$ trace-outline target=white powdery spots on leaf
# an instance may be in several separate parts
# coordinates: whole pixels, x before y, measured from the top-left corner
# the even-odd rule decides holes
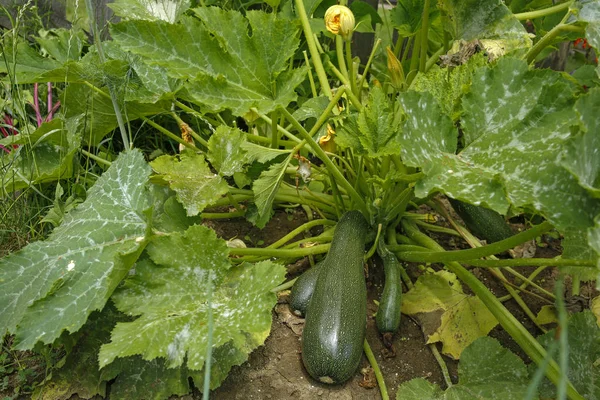
[[[186,346],[191,336],[189,323],[184,326],[182,330],[176,334],[172,342],[168,345],[167,350],[167,356],[170,361],[176,362],[182,359],[185,353]]]

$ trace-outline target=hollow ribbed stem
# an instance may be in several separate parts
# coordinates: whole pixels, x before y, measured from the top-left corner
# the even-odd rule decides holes
[[[428,47],[428,38],[429,20],[429,16],[430,0],[425,0],[422,17],[421,38],[420,36],[421,42],[419,72],[425,72],[426,68],[427,53]]]
[[[143,120],[150,125],[166,136],[192,150],[196,151],[199,149],[193,144],[187,142],[180,137],[174,134],[165,128],[156,123],[148,118],[142,117]]]
[[[461,265],[456,262],[445,262],[446,267],[452,272],[462,281],[466,284],[496,318],[500,324],[523,350],[535,363],[539,365],[543,363],[547,353],[539,343],[525,328],[498,300],[483,283]],[[419,244],[438,252],[444,250],[439,244],[427,236],[421,233],[415,225],[403,221],[402,224],[407,236]],[[558,384],[561,377],[561,373],[557,364],[554,360],[550,360],[546,371],[546,375],[554,384]],[[567,390],[568,396],[571,400],[585,400],[569,382]]]
[[[309,144],[313,151],[323,162],[326,166],[329,172],[333,175],[336,180],[338,185],[342,186],[354,201],[365,216],[369,215],[365,202],[358,193],[346,179],[337,167],[313,139],[311,134],[305,130],[303,126],[284,108],[280,108],[281,111],[298,131],[303,139]],[[311,132],[315,129],[313,128]]]
[[[362,90],[367,75],[375,55],[378,48],[381,43],[381,39],[379,38],[378,38],[373,47],[370,55],[363,71],[360,81],[358,85],[358,91]]]
[[[408,253],[398,254],[404,261],[418,262],[437,262],[475,260],[479,258],[501,253],[521,244],[533,239],[545,232],[549,231],[553,226],[546,221],[528,230],[503,240],[482,247],[464,250],[448,251],[443,251],[427,253],[420,253],[416,255]]]
[[[316,226],[320,226],[335,225],[335,221],[324,219],[320,219],[316,220],[312,220],[300,226],[293,230],[283,237],[270,245],[266,248],[276,248],[280,247],[298,235]]]
[[[366,339],[364,341],[363,348],[366,356],[370,364],[374,371],[376,378],[379,387],[382,400],[389,400],[389,396],[387,390],[386,384],[376,359]]]
[[[514,14],[514,17],[520,20],[528,20],[532,19],[539,18],[557,13],[568,9],[573,2],[574,1],[569,1],[550,7],[542,9],[526,12]]]
[[[233,256],[264,256],[282,258],[298,258],[306,256],[326,253],[329,250],[330,244],[328,243],[305,248],[293,249],[283,249],[261,248],[233,248],[229,249],[229,254]]]
[[[314,67],[321,86],[321,89],[328,98],[332,98],[332,94],[324,68],[317,47],[316,41],[312,32],[304,4],[304,0],[295,0],[294,3],[296,7],[296,11],[300,19]]]

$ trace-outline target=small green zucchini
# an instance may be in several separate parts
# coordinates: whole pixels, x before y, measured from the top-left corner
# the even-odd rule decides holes
[[[513,235],[512,230],[502,215],[493,210],[483,207],[474,205],[457,200],[449,198],[451,205],[464,222],[467,228],[476,236],[481,239],[485,239],[489,243],[496,242],[507,238]]]
[[[321,261],[305,272],[298,278],[292,287],[289,302],[289,306],[293,313],[299,316],[304,316],[313,293],[320,270],[324,262]]]
[[[401,274],[400,270],[401,266],[395,255],[385,248],[379,250],[379,254],[383,262],[385,274],[385,281],[384,288],[379,301],[379,307],[376,316],[376,323],[378,330],[382,335],[384,345],[391,351],[392,355],[395,355],[395,350],[393,346],[393,336],[399,329],[401,317],[402,291]]]
[[[307,309],[302,342],[302,358],[309,375],[323,383],[341,383],[351,378],[357,369],[361,359],[366,329],[366,286],[364,272],[364,251],[365,241],[369,226],[362,214],[357,211],[348,211],[341,217],[335,229],[330,249],[320,269],[313,294]]]

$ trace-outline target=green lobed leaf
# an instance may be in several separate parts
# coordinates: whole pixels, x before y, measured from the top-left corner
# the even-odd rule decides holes
[[[159,20],[171,23],[175,23],[179,18],[190,6],[190,0],[116,0],[108,5],[116,14],[124,19]]]
[[[557,163],[565,143],[571,137],[571,128],[576,122],[573,110],[574,98],[574,89],[570,81],[564,80],[560,74],[547,70],[529,70],[524,61],[504,57],[493,67],[479,69],[474,76],[470,93],[463,97],[464,117],[462,121],[465,148],[457,155],[447,153],[439,155],[420,155],[414,164],[422,166],[427,177],[416,184],[416,196],[423,197],[436,189],[443,190],[452,197],[477,205],[483,203],[501,213],[506,213],[509,203],[519,207],[530,206],[540,211],[561,230],[576,227],[585,228],[590,227],[594,217],[600,210],[600,202],[592,197],[579,185],[574,177]],[[413,155],[421,153],[421,143],[403,143],[405,151]],[[437,134],[438,126],[429,126],[433,133],[423,131],[423,135]],[[412,106],[410,112],[416,113],[422,109]],[[437,146],[443,143],[438,139]]]
[[[420,92],[429,92],[437,101],[446,115],[450,116],[453,121],[458,120],[462,112],[461,105],[462,96],[469,91],[473,75],[476,69],[488,64],[487,57],[481,53],[477,53],[465,63],[452,68],[441,68],[437,66],[433,66],[426,74],[419,73],[416,77],[411,85],[411,89]]]
[[[176,368],[168,368],[164,359],[159,358],[147,361],[137,356],[118,359],[101,370],[101,379],[108,381],[115,379],[110,388],[110,398],[117,400],[160,400],[167,399],[174,395],[179,396],[187,395],[192,389],[188,381],[190,377],[195,380],[199,380],[199,374],[184,367]]]
[[[146,361],[161,357],[166,359],[166,365],[171,368],[183,365],[185,358],[187,367],[192,370],[202,370],[205,359],[208,332],[207,321],[208,307],[212,307],[214,328],[213,345],[216,349],[232,341],[238,349],[247,343],[246,335],[263,335],[270,330],[271,311],[277,297],[269,290],[283,280],[286,269],[282,266],[268,261],[252,265],[246,264],[232,268],[227,258],[227,246],[211,229],[196,224],[184,232],[158,238],[149,246],[148,251],[154,263],[148,259],[137,263],[135,273],[113,297],[118,308],[127,314],[140,316],[132,322],[118,324],[112,334],[112,342],[102,347],[100,354],[100,366],[109,365],[115,358],[140,354]],[[207,284],[214,284],[212,303],[207,305]]]
[[[600,113],[597,112],[600,107],[600,88],[593,88],[587,95],[580,97],[575,105],[575,109],[578,113],[581,126],[582,133],[566,142],[564,152],[562,156],[561,164],[575,176],[580,185],[586,189],[593,196],[600,199]]]
[[[358,117],[357,123],[360,134],[358,138],[369,157],[380,157],[385,155],[400,154],[401,141],[400,136],[400,114],[393,111],[395,105],[391,104],[387,96],[381,88],[375,86],[371,91],[369,95],[369,100],[366,106],[361,111]]]
[[[294,89],[304,80],[305,68],[288,71],[289,61],[299,44],[299,27],[290,21],[259,11],[249,11],[245,17],[237,11],[227,11],[214,7],[201,7],[193,10],[201,20],[185,16],[179,24],[170,24],[160,21],[128,21],[112,26],[111,33],[114,39],[123,48],[143,57],[147,64],[162,66],[171,77],[189,80],[185,94],[189,99],[202,104],[214,112],[229,108],[237,115],[242,115],[254,107],[265,114],[281,106],[285,107],[297,98]],[[253,35],[248,33],[250,27]]]
[[[457,359],[462,358],[462,354],[466,348],[478,338],[486,335],[499,323],[479,299],[464,293],[460,283],[455,275],[446,271],[439,271],[433,274],[425,274],[419,277],[414,287],[403,295],[402,313],[416,317],[427,338],[427,343],[443,342],[443,353]]]
[[[587,242],[591,248],[595,251],[598,258],[597,269],[600,270],[600,217],[597,217],[595,221],[595,225],[588,230]],[[600,272],[595,279],[600,280]]]
[[[286,169],[292,158],[291,153],[285,160],[280,163],[270,166],[268,170],[262,172],[259,178],[254,181],[252,187],[254,194],[254,201],[257,207],[258,217],[255,224],[260,227],[264,227],[272,215],[272,207],[275,195],[281,184],[284,178]]]
[[[78,132],[78,119],[72,118],[66,121],[61,118],[55,118],[51,121],[44,123],[30,135],[20,134],[1,139],[0,144],[9,147],[15,144],[21,145],[20,149],[13,149],[10,154],[0,159],[0,163],[3,173],[0,179],[1,197],[7,192],[13,192],[17,190],[27,188],[32,185],[56,181],[60,179],[66,179],[71,177],[73,173],[73,158],[79,149],[81,138]]]
[[[439,0],[438,7],[445,12],[447,19],[445,26],[451,33],[454,39],[462,39],[468,41],[476,39],[493,39],[501,41],[505,52],[531,47],[532,42],[525,28],[513,15],[502,0]]]
[[[107,134],[114,130],[118,125],[113,104],[111,100],[110,95],[106,89],[96,90],[80,83],[72,83],[62,92],[61,101],[65,114],[65,118],[84,116],[85,128],[83,135],[83,140],[87,143],[93,146],[97,146]],[[170,108],[170,102],[159,102],[150,104],[131,101],[121,105],[121,111],[125,122],[134,120],[144,116],[158,114]]]
[[[127,320],[124,316],[116,311],[110,303],[100,312],[93,312],[86,323],[79,332],[65,340],[77,340],[74,348],[68,350],[63,364],[60,368],[53,370],[48,380],[44,382],[43,386],[38,386],[31,398],[49,400],[69,400],[75,393],[80,398],[89,399],[97,395],[104,397],[106,393],[106,385],[108,380],[103,377],[104,372],[99,370],[98,359],[98,353],[101,345],[109,341],[111,332],[117,321]]]
[[[40,45],[41,49],[51,57],[56,60],[63,63],[72,60],[77,60],[81,55],[84,44],[86,41],[85,33],[81,30],[79,30],[59,28],[60,29],[43,30],[39,31],[40,36],[35,37],[35,41]]]
[[[600,358],[600,330],[595,316],[591,311],[587,310],[573,315],[569,319],[567,326],[568,342],[568,364],[567,375],[569,380],[582,397],[589,400],[595,400],[600,399],[600,366],[598,362]],[[541,387],[541,394],[546,398],[556,398],[556,387],[545,378]],[[537,338],[543,346],[548,347],[555,341],[556,329],[554,329]]]
[[[502,347],[497,340],[487,337],[483,337],[478,339],[465,349],[458,366],[459,382],[443,392],[438,386],[431,383],[422,378],[414,379],[399,386],[396,397],[397,400],[519,400],[525,399],[529,382],[527,368],[520,358],[508,350]]]
[[[280,156],[289,154],[291,150],[287,150],[275,149],[266,147],[246,141],[241,144],[242,149],[246,151],[246,156],[249,162],[253,162],[266,163]]]
[[[161,156],[150,163],[155,172],[159,174],[157,178],[167,181],[172,190],[176,192],[178,200],[182,203],[186,210],[188,216],[194,216],[198,214],[206,207],[211,205],[228,192],[228,185],[222,178],[211,171],[203,156],[186,150],[178,156],[171,156],[167,155]]]
[[[2,53],[0,56],[0,73],[10,74],[11,78],[11,84],[21,84],[35,82],[36,77],[44,73],[60,67],[62,65],[57,61],[47,57],[43,57],[36,49],[25,42],[17,39],[13,40],[9,35],[3,40]]]
[[[593,250],[593,243],[588,241],[589,232],[594,228],[587,229],[577,228],[569,228],[562,231],[564,238],[561,243],[563,250],[562,257],[567,259],[586,260],[599,260],[598,253]],[[597,279],[600,272],[600,266],[596,268],[569,266],[559,268],[564,272],[572,276],[576,276],[583,281],[591,281]]]
[[[242,172],[245,166],[248,162],[247,152],[241,147],[246,142],[245,133],[236,128],[231,128],[221,124],[211,136],[208,142],[208,152],[207,157],[212,165],[221,175],[230,176],[237,172]]]
[[[0,260],[0,318],[1,334],[16,332],[16,348],[21,349],[30,349],[39,341],[51,344],[65,329],[73,333],[80,329],[92,311],[102,309],[115,288],[127,273],[144,246],[144,237],[148,228],[144,212],[150,204],[145,187],[150,171],[140,151],[133,150],[121,154],[90,190],[86,201],[65,216],[63,224],[54,230],[46,241],[33,242],[21,250]]]
[[[400,0],[391,12],[391,24],[397,29],[399,34],[403,37],[409,37],[415,35],[421,28],[422,19],[425,1],[419,0]],[[430,3],[429,17],[430,23],[439,17],[439,12],[436,6],[438,1],[434,1]]]

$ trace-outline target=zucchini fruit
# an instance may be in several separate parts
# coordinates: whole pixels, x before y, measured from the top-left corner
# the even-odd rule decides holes
[[[379,254],[384,264],[385,280],[384,288],[380,298],[379,305],[375,320],[378,330],[382,335],[384,344],[390,351],[392,356],[396,354],[393,345],[393,336],[400,326],[401,314],[402,290],[401,275],[400,270],[401,266],[395,255],[385,248],[380,249]]]
[[[464,222],[466,226],[473,234],[481,239],[485,239],[489,243],[496,242],[507,238],[513,235],[512,230],[502,215],[493,210],[483,207],[470,204],[450,198],[448,198],[452,206],[456,212]]]
[[[304,316],[313,293],[320,270],[324,262],[319,262],[311,268],[303,273],[296,281],[292,287],[289,302],[289,306],[293,313],[299,316]]]
[[[359,365],[361,359],[366,330],[366,286],[364,272],[364,251],[365,241],[369,226],[362,214],[357,211],[348,211],[341,217],[335,229],[330,249],[320,269],[312,297],[308,306],[302,341],[302,359],[308,373],[314,378],[324,383],[341,383],[352,377]]]

